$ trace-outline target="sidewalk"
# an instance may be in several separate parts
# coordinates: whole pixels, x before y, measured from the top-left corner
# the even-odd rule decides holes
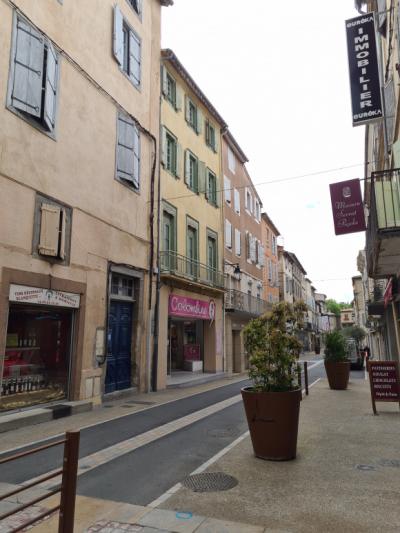
[[[288,462],[272,462],[256,459],[253,454],[249,437],[243,438],[207,468],[205,472],[222,472],[237,478],[238,484],[230,490],[217,492],[195,492],[178,485],[170,497],[163,500],[156,509],[77,496],[75,532],[123,533],[127,531],[144,532],[253,533],[293,533],[326,532],[355,533],[398,532],[400,521],[399,495],[400,450],[398,437],[400,433],[400,416],[398,403],[377,403],[379,416],[373,416],[368,381],[353,378],[347,391],[330,391],[326,379],[318,382],[310,391],[310,396],[302,401],[297,460]],[[58,530],[55,516],[32,528],[33,533],[49,533]],[[49,508],[56,501],[54,497],[41,505]]]

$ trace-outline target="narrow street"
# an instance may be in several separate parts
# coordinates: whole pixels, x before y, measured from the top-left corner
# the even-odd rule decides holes
[[[82,429],[81,436],[78,488],[77,494],[104,499],[142,505],[147,505],[246,432],[247,426],[239,390],[248,384],[248,379],[239,382],[154,407],[146,408],[139,412]],[[18,461],[18,469],[12,464],[2,466],[2,482],[14,484],[26,483],[33,478],[43,475],[57,467],[61,460],[61,449],[51,448],[33,456],[29,456]],[[309,363],[309,383],[310,387],[325,375],[322,359]],[[155,433],[142,446],[135,440],[150,431]],[[364,371],[352,371],[352,379],[364,379]],[[173,429],[164,434],[160,429],[171,422],[176,424]],[[209,408],[211,414],[203,416],[200,411]],[[35,442],[35,446],[55,440],[51,439],[40,442]],[[200,418],[193,421],[190,417],[196,417],[200,412]],[[232,401],[231,405],[224,407],[226,401]],[[109,409],[107,402],[101,409]],[[17,451],[24,451],[28,446]]]

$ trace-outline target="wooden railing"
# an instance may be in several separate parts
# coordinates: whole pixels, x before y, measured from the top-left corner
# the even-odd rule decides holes
[[[17,533],[45,518],[59,510],[59,518],[58,533],[73,533],[74,525],[75,504],[80,435],[79,431],[66,432],[65,438],[61,440],[34,448],[30,450],[9,456],[0,460],[0,465],[40,452],[44,450],[64,444],[64,452],[62,468],[34,480],[33,482],[25,484],[0,496],[0,501],[4,500],[55,477],[62,475],[61,485],[30,501],[0,515],[0,522],[5,519],[22,511],[60,492],[60,503],[14,529],[8,531],[11,533]]]

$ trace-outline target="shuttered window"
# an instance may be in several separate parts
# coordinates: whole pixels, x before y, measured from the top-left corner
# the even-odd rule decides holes
[[[225,246],[228,248],[232,248],[232,228],[231,223],[227,220],[225,220]]]
[[[139,88],[141,81],[141,40],[127,23],[124,19],[121,11],[118,6],[115,6],[114,11],[114,24],[113,47],[114,56],[121,68],[127,75],[135,86]]]
[[[46,203],[42,203],[40,209],[40,235],[38,247],[39,254],[56,258],[65,259],[65,243],[66,221],[66,214],[64,209],[55,205]]]
[[[117,145],[116,168],[116,177],[132,185],[137,191],[140,186],[140,135],[137,127],[129,117],[120,113],[118,117]]]
[[[55,129],[56,115],[56,100],[58,89],[58,56],[49,39],[37,31],[22,18],[17,17],[16,22],[15,39],[11,54],[10,96],[9,101],[10,106],[22,113],[27,117],[34,119],[34,123],[41,126],[45,130],[51,132]]]
[[[240,191],[236,189],[234,189],[234,208],[236,213],[239,214],[240,214]]]
[[[230,204],[231,202],[231,182],[229,178],[225,176],[224,177],[224,197],[226,202]]]
[[[241,256],[241,232],[237,229],[235,229],[235,253],[237,256]]]

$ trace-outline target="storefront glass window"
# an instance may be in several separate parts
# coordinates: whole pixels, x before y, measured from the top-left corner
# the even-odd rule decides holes
[[[2,370],[0,392],[0,410],[16,409],[39,403],[45,403],[66,398],[68,394],[70,363],[70,355],[73,311],[55,308],[45,308],[38,306],[10,305],[6,346]]]

